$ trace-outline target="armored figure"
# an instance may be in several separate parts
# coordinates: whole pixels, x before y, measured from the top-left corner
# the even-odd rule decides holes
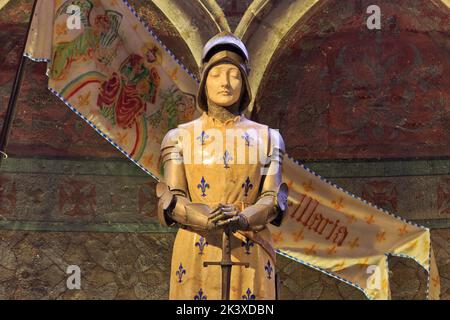
[[[162,142],[160,162],[164,169],[164,179],[157,184],[158,214],[160,222],[165,226],[179,225],[173,249],[169,299],[223,299],[224,275],[228,272],[229,299],[275,299],[275,251],[267,224],[280,225],[287,210],[287,185],[281,181],[281,166],[285,148],[283,140],[278,131],[267,126],[247,119],[244,113],[252,98],[248,81],[249,67],[249,56],[246,48],[239,38],[228,32],[222,32],[208,41],[203,50],[201,70],[201,81],[197,96],[197,103],[202,115],[193,121],[180,125],[167,133]],[[222,282],[220,268],[209,262],[222,260]],[[224,262],[224,251],[229,249],[229,260]]]

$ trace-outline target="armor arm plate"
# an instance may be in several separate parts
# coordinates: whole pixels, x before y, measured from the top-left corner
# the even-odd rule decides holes
[[[185,220],[186,212],[184,204],[190,203],[188,196],[188,189],[184,165],[182,159],[182,150],[179,138],[180,132],[177,127],[168,131],[161,144],[161,156],[160,160],[164,170],[164,175],[163,184],[158,184],[157,189],[157,195],[159,199],[158,206],[158,217],[161,224],[165,226],[171,226],[176,222],[183,223]]]
[[[164,181],[159,182],[157,186],[158,208],[158,216],[160,223],[164,226],[171,226],[178,223],[187,228],[198,230],[211,230],[215,227],[208,219],[211,208],[204,204],[196,203],[192,203],[189,197],[188,188],[183,159],[181,144],[179,138],[180,133],[178,129],[172,129],[166,135],[163,140],[161,147],[161,160],[164,170]]]
[[[284,216],[287,210],[287,197],[288,189],[286,184],[282,182],[282,172],[281,170],[283,157],[285,153],[285,146],[282,137],[278,131],[273,129],[269,129],[269,147],[268,162],[264,167],[264,177],[260,195],[255,204],[249,207],[242,212],[250,227],[260,226],[271,223],[277,226],[281,225]]]

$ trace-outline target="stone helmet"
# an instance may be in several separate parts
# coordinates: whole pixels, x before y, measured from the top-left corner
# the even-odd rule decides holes
[[[239,38],[232,33],[227,31],[222,31],[210,39],[206,44],[203,49],[201,64],[200,68],[201,80],[197,95],[197,100],[198,108],[202,111],[207,112],[208,106],[206,92],[206,78],[211,68],[220,63],[231,63],[237,66],[241,72],[241,75],[243,83],[240,101],[239,113],[243,113],[249,105],[252,98],[251,91],[248,80],[248,76],[250,71],[249,64],[249,56],[245,45]]]

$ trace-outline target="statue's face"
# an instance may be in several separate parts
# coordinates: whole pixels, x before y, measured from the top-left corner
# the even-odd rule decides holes
[[[209,100],[218,105],[225,107],[230,106],[237,102],[240,97],[242,86],[242,81],[240,69],[231,63],[225,63],[214,66],[208,73],[206,83],[206,93]]]

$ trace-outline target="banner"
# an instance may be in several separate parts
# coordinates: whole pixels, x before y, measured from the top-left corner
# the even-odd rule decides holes
[[[187,71],[151,30],[147,28],[127,2],[114,0],[73,0],[67,1],[39,0],[32,23],[25,55],[35,61],[48,61],[47,74],[49,78],[48,88],[114,146],[147,173],[158,179],[159,175],[158,159],[160,144],[165,133],[178,125],[200,115],[195,107],[195,96],[198,83],[194,76]]]
[[[0,10],[10,1],[8,0],[0,0]]]
[[[161,168],[158,162],[162,138],[168,130],[200,116],[195,107],[195,97],[198,81],[175,57],[139,17],[126,0],[38,0],[37,8],[27,45],[26,56],[36,61],[48,61],[48,88],[100,134],[143,170],[157,180],[161,178]],[[369,299],[390,299],[387,258],[391,255],[412,258],[428,272],[427,296],[431,299],[439,299],[440,286],[438,273],[431,245],[429,229],[412,223],[379,208],[331,183],[286,155],[283,162],[283,181],[289,185],[289,212],[281,228],[270,226],[278,253],[343,281],[363,291]]]

